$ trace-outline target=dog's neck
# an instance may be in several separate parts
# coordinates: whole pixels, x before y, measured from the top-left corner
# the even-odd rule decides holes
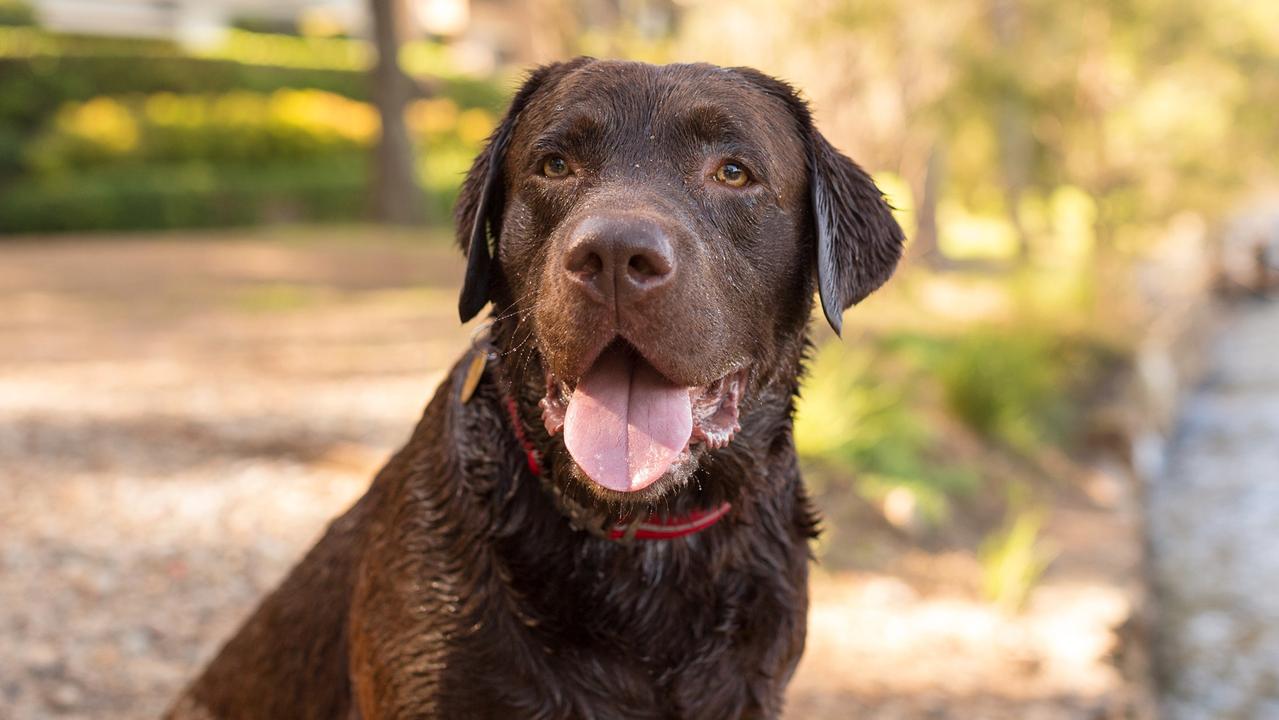
[[[788,669],[802,635],[809,542],[817,525],[801,485],[790,431],[789,396],[760,396],[742,414],[742,431],[728,447],[706,454],[692,483],[665,502],[673,515],[731,500],[732,512],[706,531],[668,542],[619,542],[574,529],[555,499],[529,469],[524,448],[512,429],[504,397],[513,397],[547,479],[575,487],[567,472],[572,461],[562,443],[553,442],[539,423],[536,394],[516,383],[516,356],[496,347],[480,381],[467,396],[467,359],[456,367],[434,402],[448,409],[426,419],[420,429],[421,445],[446,448],[447,456],[436,461],[423,455],[401,485],[386,490],[396,507],[431,505],[422,517],[444,544],[468,553],[455,589],[458,605],[495,603],[503,622],[467,622],[470,642],[498,655],[546,646],[566,655],[590,653],[589,676],[554,675],[557,682],[599,688],[602,676],[618,687],[634,682],[657,682],[663,693],[713,694],[718,685],[702,687],[709,666],[726,666],[734,673],[750,671],[738,665],[749,657],[781,658]]]
[[[501,592],[536,633],[564,633],[576,642],[605,647],[626,647],[639,656],[655,658],[674,667],[685,661],[660,655],[671,642],[671,634],[686,635],[689,627],[717,628],[731,626],[742,617],[790,618],[801,606],[809,540],[816,535],[817,522],[800,481],[790,423],[793,386],[772,381],[742,410],[741,431],[729,446],[704,455],[692,481],[654,508],[667,516],[685,515],[731,501],[732,511],[705,531],[668,542],[620,542],[576,529],[551,488],[561,488],[594,510],[614,510],[598,503],[589,506],[592,497],[570,473],[572,461],[562,443],[552,440],[541,423],[537,403],[544,388],[533,387],[528,373],[541,373],[540,363],[514,352],[495,330],[490,349],[494,355],[472,395],[463,403],[467,361],[456,368],[448,386],[449,420],[442,430],[452,438],[453,455],[447,462],[459,471],[448,498],[455,506],[439,515],[461,523],[450,535],[457,543],[492,550],[488,592]],[[538,452],[543,483],[530,472],[523,445],[515,436],[504,398],[513,398],[530,442]]]

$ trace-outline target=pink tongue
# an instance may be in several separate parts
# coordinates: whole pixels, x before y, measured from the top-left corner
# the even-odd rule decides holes
[[[688,389],[673,385],[645,362],[617,347],[605,352],[579,381],[567,409],[564,428],[566,446],[576,462],[591,479],[605,488],[620,492],[631,492],[643,489],[661,477],[687,445],[692,429],[691,403]]]

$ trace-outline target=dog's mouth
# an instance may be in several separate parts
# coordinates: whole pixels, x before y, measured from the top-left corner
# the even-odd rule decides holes
[[[677,385],[659,372],[639,353],[623,342],[615,342],[605,349],[586,372],[570,384],[547,372],[547,393],[540,403],[545,428],[552,436],[564,431],[564,442],[573,459],[584,474],[603,489],[621,493],[635,493],[648,487],[675,468],[691,465],[695,448],[719,449],[728,445],[738,430],[739,402],[745,385],[746,368],[737,369],[706,385],[694,387]]]

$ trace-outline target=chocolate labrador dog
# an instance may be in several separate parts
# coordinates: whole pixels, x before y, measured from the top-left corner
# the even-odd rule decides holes
[[[753,70],[702,65],[654,65],[581,59],[539,68],[528,78],[467,177],[456,212],[460,242],[469,259],[459,308],[464,321],[493,303],[492,323],[439,387],[409,442],[377,476],[367,494],[333,525],[172,707],[172,718],[708,718],[775,718],[804,646],[807,564],[816,521],[797,468],[791,423],[815,288],[829,324],[888,279],[902,252],[903,235],[871,177],[822,138],[793,88]]]

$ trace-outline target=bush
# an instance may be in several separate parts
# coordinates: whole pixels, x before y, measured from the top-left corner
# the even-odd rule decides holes
[[[238,90],[270,92],[284,88],[314,88],[356,99],[367,98],[367,78],[360,69],[346,68],[266,65],[232,57],[199,57],[186,54],[171,42],[155,40],[128,40],[55,35],[32,28],[0,28],[0,125],[8,124],[29,130],[41,124],[53,112],[67,102],[84,101],[97,96],[169,92],[181,94],[223,93]]]
[[[1030,452],[1043,443],[1060,441],[1070,421],[1073,404],[1070,397],[1072,372],[1083,368],[1070,368],[1071,361],[1084,359],[1064,338],[1025,328],[986,328],[967,332],[949,348],[939,364],[939,376],[947,406],[954,416],[982,436],[1000,441],[1015,449]]]
[[[332,158],[284,166],[226,168],[194,165],[101,168],[76,174],[75,178],[59,177],[19,185],[0,195],[0,232],[41,232],[83,230],[151,229],[186,227],[207,227],[289,221],[342,221],[360,218],[365,207],[367,175],[365,158],[359,156],[341,159]]]
[[[271,36],[236,31],[224,46],[205,56],[188,56],[170,42],[87,38],[57,35],[30,28],[0,28],[0,232],[234,224],[277,218],[304,220],[358,219],[364,206],[365,153],[377,136],[377,112],[365,102],[367,45],[358,41]],[[506,98],[497,83],[444,75],[431,78],[440,96],[414,103],[408,117],[426,157],[419,164],[431,217],[446,218],[464,172]]]
[[[240,90],[267,93],[286,88],[308,88],[322,90],[357,100],[368,100],[367,47],[358,41],[286,37],[237,32],[217,51],[197,56],[185,53],[171,42],[156,40],[128,40],[57,35],[30,28],[0,28],[0,122],[42,117],[65,102],[86,100],[96,96],[169,92],[179,94],[214,94]],[[508,94],[498,83],[444,72],[438,63],[429,65],[431,85],[438,96],[451,99],[460,106],[500,110]]]
[[[812,359],[796,413],[795,438],[800,457],[820,471],[812,475],[815,489],[821,492],[826,482],[851,479],[859,495],[880,501],[896,488],[908,488],[917,500],[924,518],[935,525],[945,519],[952,497],[968,494],[978,486],[978,478],[972,470],[941,452],[942,442],[924,399],[913,395],[921,383],[899,375],[920,373],[891,341],[877,341],[872,346],[849,346],[835,340],[823,346]]]
[[[315,90],[283,90],[267,95],[239,92],[215,96],[152,95],[123,98],[102,97],[63,107],[46,130],[29,144],[20,158],[25,180],[14,185],[9,202],[0,202],[0,232],[237,224],[283,217],[290,220],[359,219],[362,203],[344,198],[328,206],[335,192],[362,198],[367,152],[377,133],[377,117],[372,106]],[[414,103],[407,117],[424,153],[419,165],[429,217],[447,218],[462,178],[481,142],[496,122],[492,114],[480,108],[460,109],[452,100],[441,98]],[[141,208],[151,208],[130,225],[128,217]],[[252,196],[259,191],[268,194],[260,203]],[[254,179],[271,178],[265,186]]]
[[[158,93],[223,93],[239,90],[271,92],[284,88],[311,88],[357,99],[365,97],[367,84],[363,74],[346,71],[308,70],[243,65],[235,62],[175,56],[158,60],[137,55],[116,57],[48,56],[25,58],[0,58],[0,181],[15,174],[21,163],[19,148],[22,138],[37,132],[67,103],[87,101],[95,97]]]
[[[198,161],[216,164],[264,164],[351,153],[370,146],[377,132],[378,119],[372,106],[316,90],[283,90],[267,95],[239,91],[218,96],[180,96],[167,93],[118,100],[107,96],[62,107],[43,134],[35,138],[23,157],[25,168],[42,176],[113,164],[174,163]]]
[[[0,27],[9,26],[29,26],[34,24],[35,20],[34,12],[29,3],[18,0],[0,0]]]
[[[974,450],[986,448],[1033,457],[1047,446],[1068,444],[1086,400],[1081,394],[1118,355],[1094,339],[1068,334],[1020,321],[1011,325],[969,328],[960,335],[900,333],[864,339],[858,344],[826,343],[814,354],[796,413],[795,442],[819,493],[831,483],[848,483],[862,497],[879,502],[900,488],[910,491],[924,519],[939,526],[953,503],[970,495],[982,485]],[[1013,541],[1024,540],[1025,527],[1010,536]]]

